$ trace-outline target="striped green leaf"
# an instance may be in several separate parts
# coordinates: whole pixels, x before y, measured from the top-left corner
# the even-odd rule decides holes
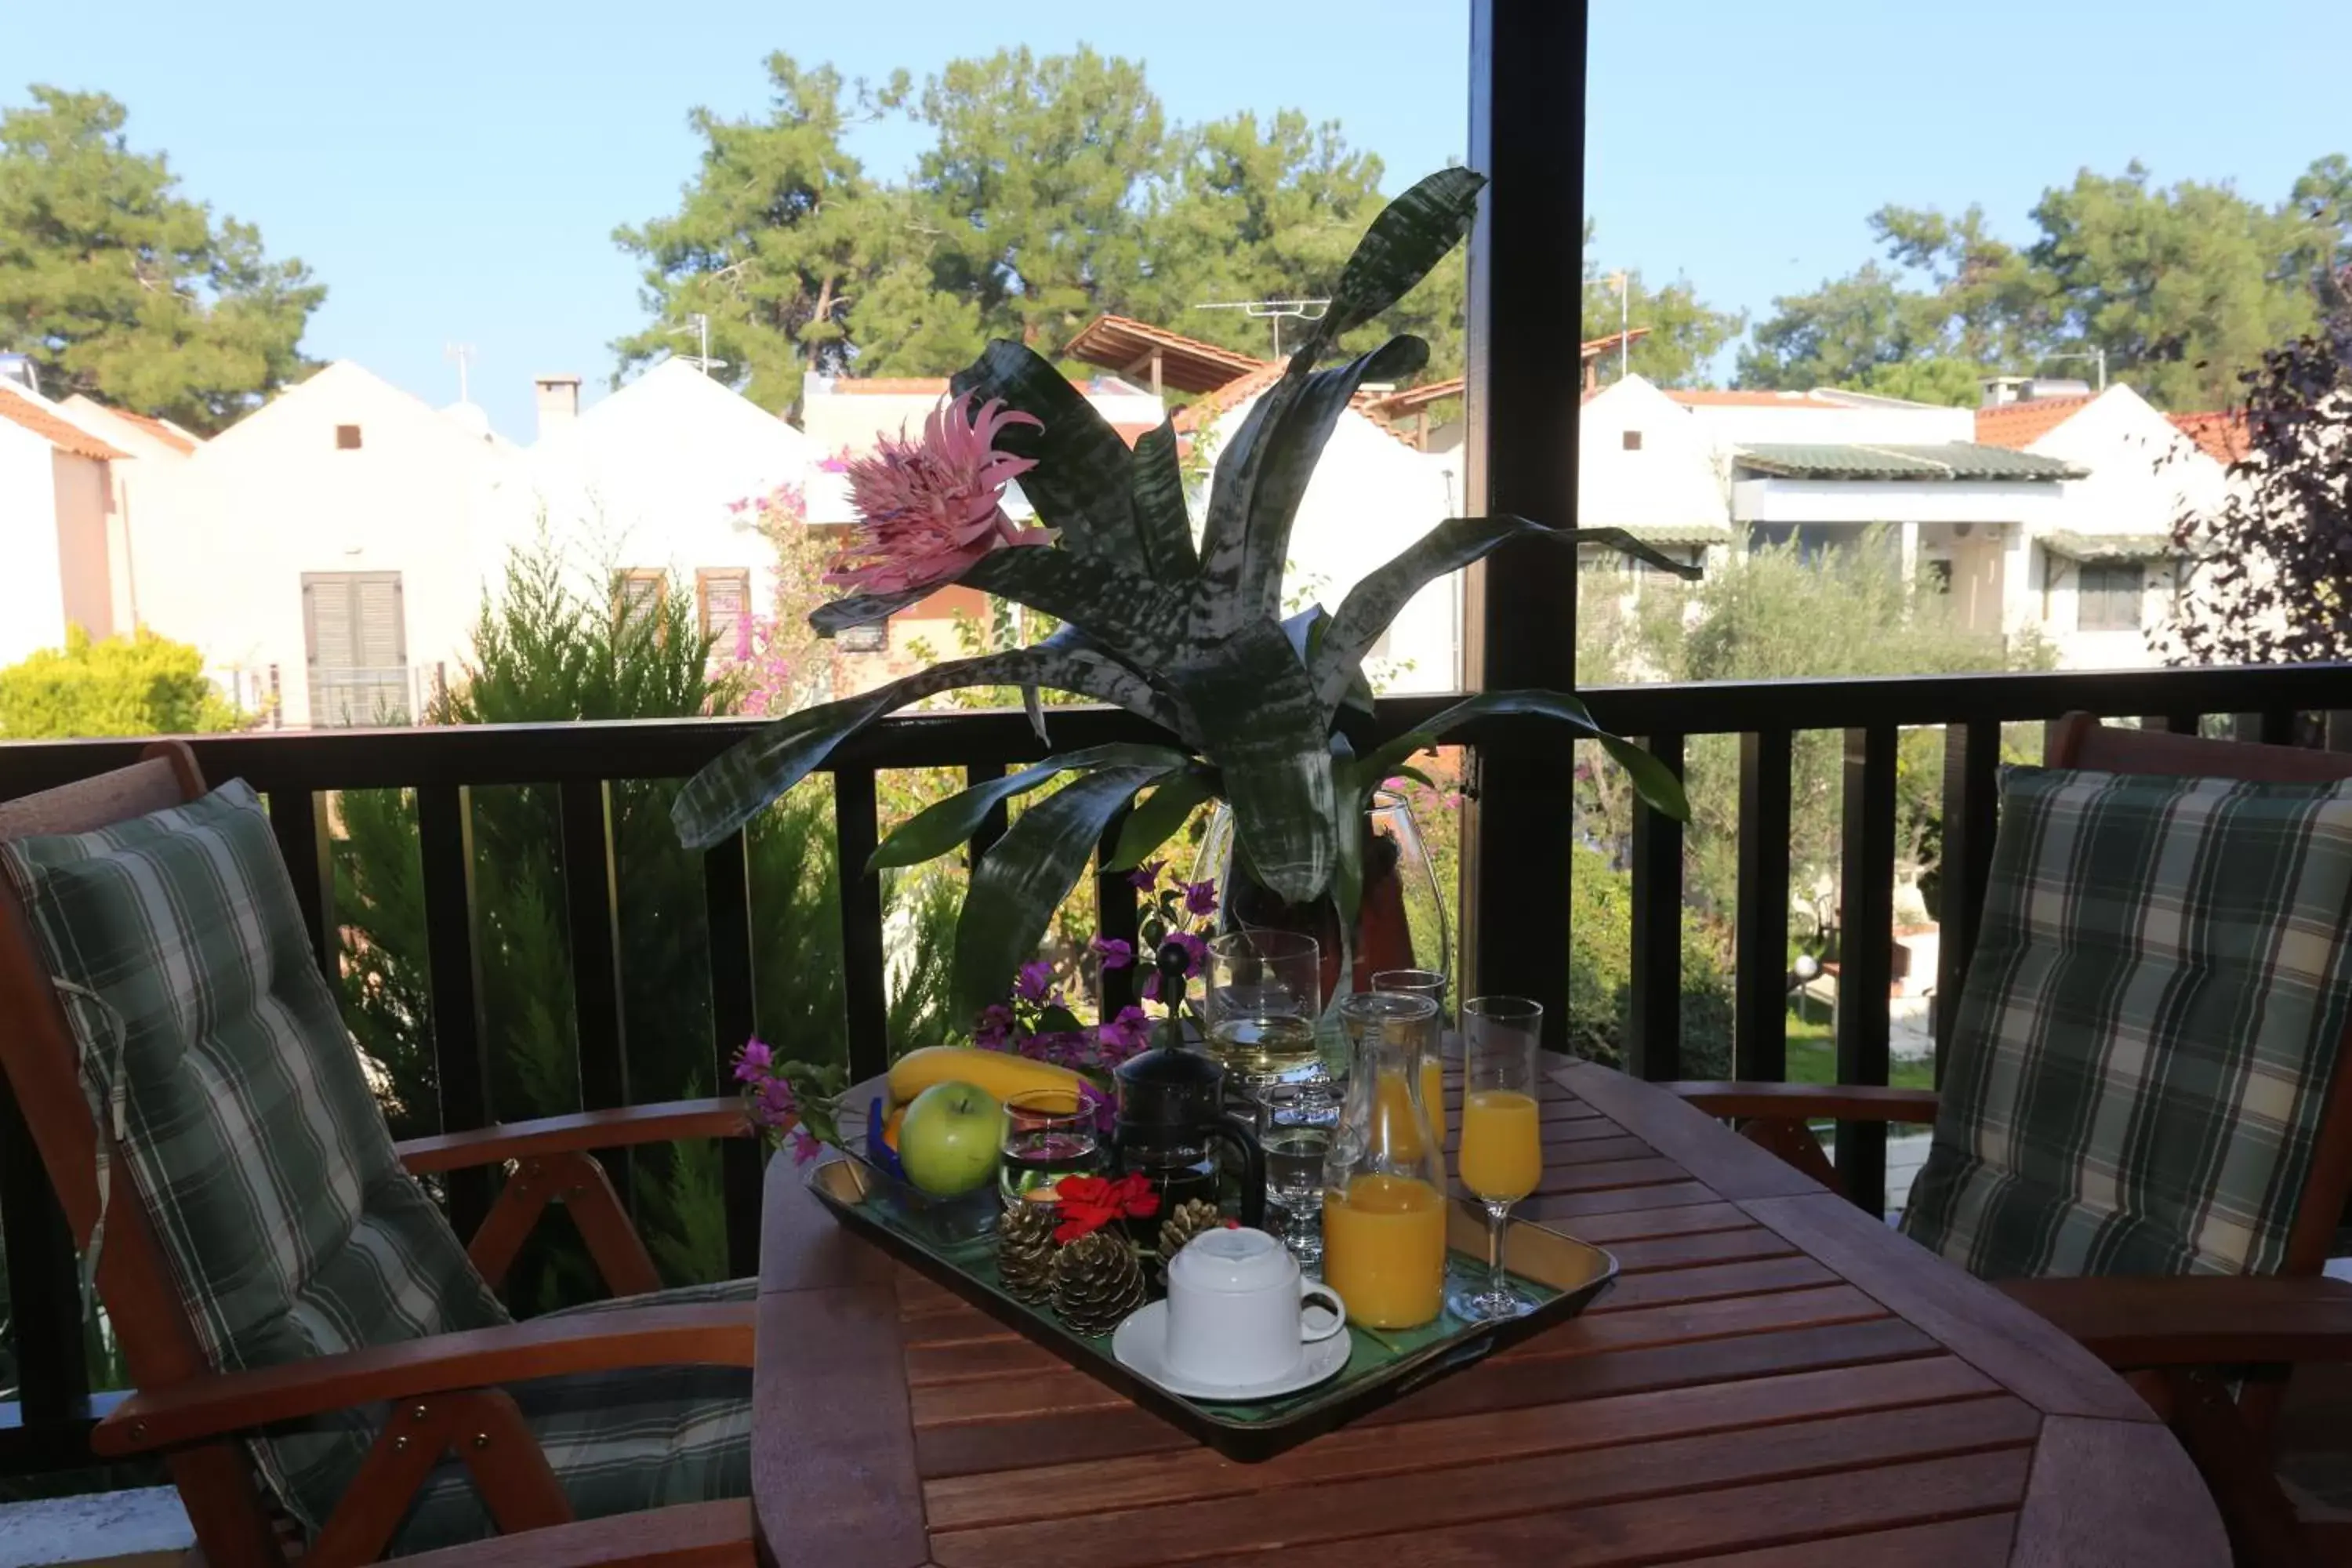
[[[1171,419],[1139,437],[1132,453],[1133,500],[1136,521],[1150,571],[1161,584],[1173,585],[1191,579],[1199,569],[1178,450],[1177,436]]]
[[[1223,640],[1202,648],[1194,659],[1172,671],[1169,679],[1199,725],[1202,749],[1221,772],[1222,795],[1232,809],[1243,848],[1264,886],[1288,902],[1304,903],[1327,890],[1338,853],[1339,811],[1327,726],[1304,668],[1281,628],[1271,620],[1256,619]]]
[[[1063,546],[1077,554],[1149,575],[1152,568],[1135,519],[1129,448],[1074,384],[1048,361],[1023,344],[1005,340],[991,341],[978,360],[950,380],[955,395],[971,394],[974,406],[995,398],[1042,421],[1042,427],[1009,426],[998,438],[999,448],[1037,460],[1037,467],[1021,478],[1020,488],[1045,524],[1061,531]]]
[[[1166,773],[1156,767],[1110,767],[1084,775],[1024,812],[1005,836],[982,858],[967,890],[957,930],[952,994],[956,1018],[967,1021],[1003,996],[1016,968],[1034,955],[1055,910],[1079,879],[1112,817],[1142,788]]]
[[[1133,811],[1123,828],[1108,870],[1130,870],[1138,868],[1181,827],[1194,810],[1216,795],[1219,782],[1215,771],[1196,765],[1163,781]]]
[[[1485,176],[1458,166],[1430,174],[1391,201],[1375,218],[1348,262],[1323,320],[1318,323],[1311,344],[1335,343],[1347,332],[1382,313],[1412,289],[1470,232]]]
[[[1163,775],[1187,764],[1188,754],[1165,747],[1129,743],[1113,743],[1049,758],[1003,776],[983,782],[924,809],[898,828],[877,847],[866,864],[866,871],[920,864],[966,844],[998,805],[1040,786],[1065,772],[1090,772],[1111,766],[1158,768]]]

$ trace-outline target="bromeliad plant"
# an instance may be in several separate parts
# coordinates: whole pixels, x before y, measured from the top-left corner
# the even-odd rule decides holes
[[[852,591],[810,617],[824,632],[879,620],[949,582],[974,587],[1055,617],[1062,628],[1034,647],[945,662],[873,691],[788,715],[708,765],[677,798],[674,820],[688,847],[706,847],[734,830],[819,765],[845,737],[891,710],[949,689],[997,684],[1021,687],[1043,744],[1042,688],[1114,703],[1159,725],[1174,744],[1110,744],[1057,755],[952,796],[908,821],[879,847],[868,868],[920,863],[964,844],[1003,802],[1069,775],[1051,795],[1031,805],[981,860],[965,896],[957,938],[953,1005],[966,1018],[1001,999],[1113,819],[1129,811],[1115,863],[1141,863],[1206,800],[1228,803],[1248,873],[1294,906],[1328,897],[1352,926],[1362,882],[1363,814],[1375,790],[1412,756],[1475,721],[1500,715],[1546,716],[1609,750],[1650,805],[1679,819],[1687,810],[1676,778],[1645,752],[1600,730],[1574,695],[1540,689],[1483,693],[1360,756],[1341,729],[1343,714],[1371,712],[1363,658],[1418,589],[1515,540],[1606,542],[1670,570],[1683,570],[1615,530],[1559,530],[1512,516],[1450,519],[1355,585],[1333,616],[1318,607],[1284,618],[1281,581],[1293,521],[1322,449],[1360,384],[1404,380],[1426,363],[1427,344],[1407,335],[1339,365],[1318,369],[1343,335],[1380,315],[1411,289],[1468,232],[1482,176],[1456,168],[1423,179],[1379,215],[1345,268],[1327,313],[1221,452],[1196,545],[1171,422],[1144,435],[1131,450],[1052,363],[1021,344],[999,340],[951,383],[955,400],[933,416],[921,441],[888,441],[848,470],[862,521],[828,579]],[[1045,526],[1016,528],[999,503],[1015,478]]]

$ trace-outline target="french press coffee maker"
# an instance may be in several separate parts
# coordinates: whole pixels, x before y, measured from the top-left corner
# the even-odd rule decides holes
[[[1165,1215],[1187,1200],[1218,1201],[1220,1144],[1238,1167],[1243,1225],[1262,1228],[1265,1217],[1265,1158],[1251,1120],[1223,1109],[1225,1068],[1204,1054],[1183,1049],[1179,1042],[1188,954],[1178,944],[1162,945],[1157,957],[1162,996],[1170,1001],[1170,1016],[1160,1026],[1154,1045],[1116,1069],[1118,1112],[1112,1144],[1113,1167],[1118,1173],[1143,1173],[1161,1199],[1156,1214]]]

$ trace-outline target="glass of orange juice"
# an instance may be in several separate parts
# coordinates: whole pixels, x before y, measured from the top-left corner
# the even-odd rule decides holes
[[[1543,1164],[1538,1094],[1538,1047],[1542,1013],[1540,1004],[1521,998],[1490,995],[1464,1003],[1465,1087],[1457,1173],[1465,1189],[1483,1203],[1488,1220],[1488,1271],[1483,1286],[1463,1283],[1451,1291],[1446,1305],[1456,1316],[1475,1321],[1513,1318],[1532,1310],[1536,1303],[1512,1290],[1505,1265],[1509,1209],[1540,1184]]]

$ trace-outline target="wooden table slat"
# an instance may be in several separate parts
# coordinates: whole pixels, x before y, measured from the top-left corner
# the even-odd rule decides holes
[[[2126,1422],[2051,1416],[2038,1449],[2011,1561],[2020,1568],[2116,1568],[2187,1558],[2192,1552],[2218,1563],[2229,1560],[2227,1536],[2192,1464],[2167,1429],[2143,1421]],[[2084,1498],[2100,1497],[2100,1507],[2084,1507]]]
[[[1686,1560],[1686,1568],[1977,1568],[2007,1561],[2017,1521],[2015,1514],[2004,1511],[1927,1524],[1795,1542],[1791,1544]]]
[[[1424,1468],[1434,1453],[1451,1466],[1760,1426],[1838,1414],[1920,1405],[1994,1394],[1997,1386],[1954,1357],[1935,1357],[1850,1369],[1842,1368],[1422,1421],[1404,1429],[1349,1427],[1260,1465],[1238,1464],[1197,1445],[1182,1454],[1090,1461],[1024,1472],[1021,1485],[1009,1487],[993,1475],[927,1479],[924,1502],[932,1528],[942,1530],[1257,1492],[1328,1478],[1350,1479]]]
[[[2021,1306],[1910,1243],[1892,1247],[1888,1228],[1835,1195],[1819,1192],[1816,1196],[1749,1201],[1741,1206],[1902,1316],[2049,1414],[2143,1422],[2157,1419],[2144,1401],[2091,1354]]]
[[[1598,1506],[1647,1497],[1677,1496],[1690,1512],[1713,1512],[1700,1493],[1782,1478],[1860,1469],[1927,1457],[2013,1448],[2011,1502],[2023,1487],[2026,1452],[2039,1431],[2040,1415],[2015,1399],[2000,1397],[1792,1422],[1774,1427],[1769,1443],[1735,1432],[1632,1443],[1581,1453],[1572,1465],[1539,1454],[1461,1466],[1435,1444],[1421,1449],[1422,1466],[1398,1473],[1328,1479],[1322,1484],[1255,1493],[1246,1508],[1201,1507],[1192,1500],[1020,1523],[933,1531],[933,1554],[942,1568],[993,1568],[1010,1562],[1030,1568],[1127,1568],[1280,1547],[1286,1560],[1318,1542],[1351,1539],[1440,1523],[1466,1534],[1478,1521]],[[1856,1489],[1869,1489],[1864,1477],[1846,1475]],[[1411,1432],[1397,1435],[1401,1447],[1413,1443]]]
[[[1734,1199],[1821,1193],[1820,1185],[1779,1158],[1743,1138],[1727,1134],[1724,1127],[1672,1095],[1619,1073],[1588,1062],[1571,1062],[1553,1070],[1555,1079],[1601,1110],[1609,1120],[1645,1142],[1661,1155],[1675,1161],[1722,1197]]]

